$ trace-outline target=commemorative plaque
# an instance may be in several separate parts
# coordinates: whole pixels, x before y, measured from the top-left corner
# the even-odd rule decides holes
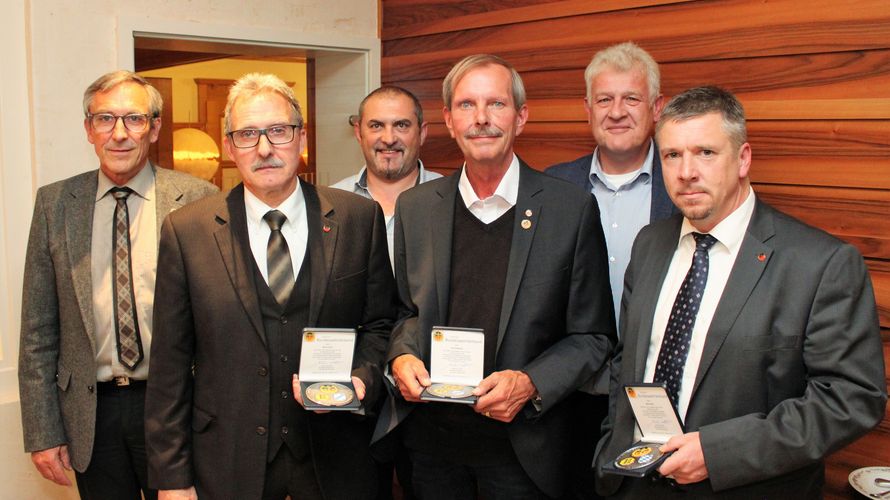
[[[319,328],[305,328],[302,333],[301,352],[299,371],[300,385],[304,407],[308,410],[355,410],[361,407],[361,403],[355,393],[355,389],[351,379],[352,362],[357,332],[353,329]]]
[[[624,391],[634,415],[641,437],[638,441],[611,461],[602,466],[603,472],[636,477],[645,477],[657,468],[671,454],[662,452],[658,449],[673,436],[684,432],[678,415],[663,385],[658,384],[625,385]]]
[[[478,398],[471,393],[483,378],[484,362],[484,334],[482,329],[442,327],[434,326],[431,331],[430,384],[420,395],[421,400],[470,404],[474,404]]]

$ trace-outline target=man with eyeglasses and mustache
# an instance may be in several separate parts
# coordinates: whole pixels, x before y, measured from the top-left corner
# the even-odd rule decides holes
[[[605,245],[596,200],[582,189],[531,169],[514,154],[514,143],[526,124],[528,113],[522,79],[513,67],[498,56],[481,54],[465,58],[453,67],[443,82],[444,119],[449,131],[466,159],[459,173],[423,184],[403,193],[396,204],[395,265],[402,314],[392,334],[387,357],[401,396],[383,410],[375,439],[401,424],[412,462],[414,492],[422,499],[508,498],[533,499],[560,497],[565,492],[568,448],[573,435],[571,409],[563,401],[607,361],[615,336]],[[482,329],[484,337],[484,378],[472,393],[479,398],[473,405],[421,401],[422,390],[431,385],[429,367],[432,326]]]
[[[342,179],[331,187],[347,190],[376,201],[382,206],[386,222],[388,245],[391,262],[393,249],[394,211],[397,198],[404,191],[422,183],[441,177],[438,173],[426,169],[420,159],[420,149],[427,135],[427,124],[423,119],[423,111],[419,100],[409,91],[397,86],[383,86],[373,91],[361,101],[358,114],[353,124],[354,132],[365,159],[365,165],[357,174]]]
[[[83,101],[85,132],[99,160],[99,168],[43,187],[37,191],[25,264],[19,368],[19,381],[25,446],[40,474],[59,485],[71,485],[65,470],[74,469],[78,489],[82,499],[154,499],[158,493],[148,488],[144,442],[143,409],[153,332],[152,316],[159,229],[165,216],[176,208],[217,191],[213,185],[196,178],[152,165],[148,160],[150,145],[157,140],[161,125],[162,96],[145,79],[127,70],[102,75],[85,90]]]
[[[383,213],[376,203],[351,193],[301,182],[297,170],[306,138],[300,107],[291,88],[274,75],[253,73],[241,77],[230,90],[226,106],[224,147],[241,174],[242,183],[229,192],[179,210],[165,221],[161,236],[157,293],[155,354],[146,401],[146,427],[150,482],[160,489],[160,499],[372,499],[376,493],[375,468],[369,451],[370,427],[362,416],[343,411],[319,414],[304,410],[296,377],[300,359],[300,341],[304,327],[354,328],[357,332],[352,381],[367,413],[374,409],[382,391],[382,359],[394,315],[394,282],[387,255]]]

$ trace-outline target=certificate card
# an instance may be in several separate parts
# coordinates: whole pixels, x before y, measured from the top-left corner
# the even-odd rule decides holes
[[[484,364],[484,333],[482,329],[442,327],[434,326],[431,333],[430,377],[432,384],[421,393],[421,400],[474,404],[477,398],[471,393],[483,378]]]
[[[659,451],[660,446],[667,442],[672,436],[684,433],[683,428],[675,408],[672,404],[664,386],[660,384],[625,385],[624,389],[641,435],[641,439],[609,463],[603,465],[603,472],[636,477],[644,477],[656,469],[670,454]]]
[[[356,339],[356,331],[352,329],[320,328],[304,328],[302,335],[299,375],[304,408],[311,410],[355,410],[361,406],[351,380],[352,362]]]

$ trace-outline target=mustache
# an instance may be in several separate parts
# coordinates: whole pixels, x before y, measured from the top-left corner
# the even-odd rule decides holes
[[[491,126],[475,127],[471,128],[465,133],[464,137],[469,139],[479,137],[501,137],[505,134],[502,130],[494,126],[490,125]]]
[[[256,171],[262,168],[275,168],[284,167],[285,163],[281,160],[277,158],[267,158],[265,159],[260,159],[254,162],[251,166],[251,171],[255,172]]]
[[[377,142],[374,147],[375,151],[381,151],[383,150],[404,152],[406,147],[400,142],[396,142],[390,145],[382,142]]]

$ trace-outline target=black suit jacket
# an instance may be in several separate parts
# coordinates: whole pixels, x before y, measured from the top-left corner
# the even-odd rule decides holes
[[[168,490],[196,485],[199,498],[251,500],[262,495],[269,429],[270,385],[267,375],[270,362],[256,290],[246,223],[243,185],[180,210],[167,219],[162,230],[155,303],[153,353],[146,402],[146,428],[151,486]],[[367,386],[365,406],[372,409],[381,392],[381,362],[394,315],[394,284],[389,263],[382,210],[375,203],[344,191],[303,184],[307,214],[312,275],[308,326],[357,328],[359,332],[353,371]],[[319,485],[327,499],[372,498],[376,487],[368,446],[370,437],[366,423],[343,411],[324,414],[307,413],[311,450]]]
[[[539,413],[529,402],[509,426],[509,437],[521,464],[540,489],[551,496],[559,496],[565,487],[566,451],[573,434],[569,421],[571,408],[562,401],[604,363],[612,350],[615,334],[604,239],[595,198],[577,187],[538,172],[521,163],[520,178],[512,241],[497,339],[496,370],[522,370],[531,377],[542,399],[543,408]],[[446,323],[448,311],[454,207],[459,200],[458,185],[459,173],[423,184],[401,194],[396,209],[395,242],[396,273],[402,312],[392,335],[387,360],[408,352],[428,362],[430,328]],[[413,406],[397,396],[381,416],[377,436],[401,423]],[[530,222],[528,229],[522,226],[523,219]]]
[[[821,496],[823,457],[849,443],[876,425],[884,415],[886,388],[880,335],[872,287],[863,259],[855,248],[800,222],[758,201],[706,338],[685,421],[686,432],[698,431],[710,479],[686,487],[685,498],[809,498]],[[621,340],[613,371],[608,431],[600,442],[596,462],[600,467],[632,444],[634,420],[622,386],[643,381],[655,306],[678,240],[682,215],[644,227],[636,240],[626,276],[621,321]],[[626,493],[659,497],[673,494],[664,485],[600,474],[597,488],[601,494]]]

